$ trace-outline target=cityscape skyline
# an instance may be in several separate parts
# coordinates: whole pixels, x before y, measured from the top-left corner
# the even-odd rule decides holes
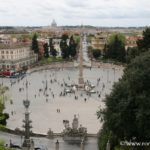
[[[28,0],[24,1],[16,0],[0,0],[1,3],[0,8],[0,26],[49,26],[54,18],[59,26],[70,25],[79,25],[83,24],[85,25],[114,27],[119,26],[125,27],[136,26],[150,26],[150,2],[147,0],[139,1],[141,0],[131,0],[133,1],[125,0],[87,0],[81,0],[83,1],[75,0],[77,1],[71,0],[54,0],[56,1],[45,0],[41,1],[37,0]]]

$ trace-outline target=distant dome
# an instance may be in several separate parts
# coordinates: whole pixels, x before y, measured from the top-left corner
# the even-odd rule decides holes
[[[51,24],[51,27],[57,27],[57,25],[54,19]]]

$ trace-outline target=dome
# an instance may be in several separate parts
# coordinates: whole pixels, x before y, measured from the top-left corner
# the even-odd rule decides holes
[[[51,27],[57,27],[57,25],[54,19],[51,24]]]

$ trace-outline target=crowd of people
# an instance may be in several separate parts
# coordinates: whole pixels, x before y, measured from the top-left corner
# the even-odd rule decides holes
[[[68,75],[65,77],[59,78],[58,79],[56,74],[64,70],[61,68],[60,68],[55,71],[53,70],[52,72],[48,70],[45,70],[45,74],[43,79],[41,78],[36,82],[41,82],[38,87],[34,87],[39,89],[35,91],[34,95],[34,99],[41,99],[41,98],[47,102],[51,101],[49,100],[54,100],[61,99],[61,97],[72,97],[72,99],[77,100],[84,100],[86,103],[92,96],[92,98],[100,101],[106,93],[105,88],[108,88],[108,84],[111,84],[111,81],[107,82],[104,82],[103,79],[105,77],[101,76],[97,77],[99,78],[95,78],[94,93],[91,93],[82,88],[82,90],[78,89],[78,83],[75,84],[74,79],[72,76]],[[29,76],[32,74],[28,75],[24,78],[10,79],[10,88],[13,88],[14,85],[17,84],[19,85],[18,90],[19,93],[26,92],[27,88],[33,84],[31,79],[29,82],[28,80],[28,76]],[[88,78],[85,82],[85,86],[86,85],[92,82],[89,79]],[[60,108],[57,108],[55,112],[60,113]],[[11,111],[12,116],[13,115],[17,112],[14,111]],[[11,105],[13,105],[13,99],[11,99],[10,102]],[[92,71],[92,68],[90,68],[88,69]],[[32,94],[29,92],[28,90],[29,94]],[[105,71],[104,68],[103,71]],[[57,87],[57,91],[56,89]]]

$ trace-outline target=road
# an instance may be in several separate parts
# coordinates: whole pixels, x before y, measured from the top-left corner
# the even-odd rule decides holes
[[[88,56],[87,40],[86,34],[82,34],[84,35],[81,37],[81,47],[80,47],[82,52],[83,66],[91,67],[91,61]],[[77,66],[75,67],[79,66],[80,60],[80,54],[79,52],[78,60],[74,62],[74,66]]]

